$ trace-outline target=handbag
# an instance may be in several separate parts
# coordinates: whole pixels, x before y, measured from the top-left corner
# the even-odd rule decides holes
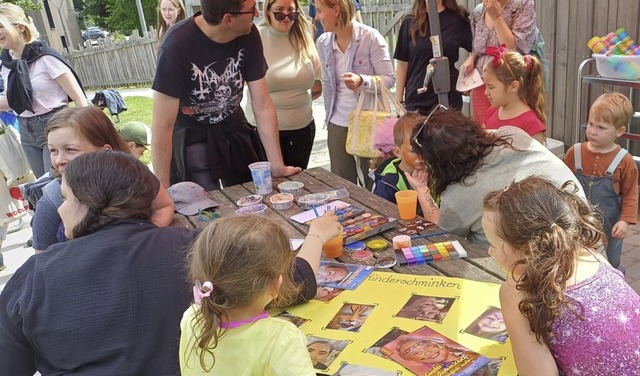
[[[402,116],[406,111],[403,105],[398,102],[394,95],[390,93],[388,88],[382,83],[380,77],[374,76],[374,83],[375,86],[373,94],[365,93],[361,93],[358,99],[356,109],[350,114],[348,130],[345,147],[347,153],[356,156],[366,158],[373,158],[377,155],[373,145],[374,134],[378,126],[388,118]],[[363,107],[365,96],[374,96],[373,107],[371,110],[364,110]],[[395,106],[396,114],[391,113],[390,101]],[[380,99],[377,91],[380,91]]]
[[[31,169],[23,149],[13,128],[6,126],[4,123],[0,122],[0,172],[4,175],[8,185],[11,185],[18,179],[29,174]]]

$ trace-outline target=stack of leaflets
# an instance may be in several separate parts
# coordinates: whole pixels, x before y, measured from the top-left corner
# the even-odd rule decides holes
[[[471,375],[488,363],[489,359],[459,344],[428,327],[424,326],[416,331],[408,333],[397,330],[398,336],[378,349],[382,355],[395,361],[420,376],[464,376]]]

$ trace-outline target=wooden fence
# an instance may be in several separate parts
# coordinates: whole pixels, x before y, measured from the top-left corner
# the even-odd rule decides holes
[[[536,0],[537,23],[545,40],[545,57],[550,60],[550,86],[547,96],[547,108],[550,130],[549,135],[570,145],[574,141],[576,123],[586,121],[589,104],[605,90],[619,90],[628,95],[630,90],[593,85],[582,85],[583,93],[580,117],[576,117],[577,71],[580,63],[591,55],[585,43],[594,35],[603,35],[623,26],[637,42],[640,38],[640,0]],[[135,37],[126,42],[110,43],[68,53],[69,59],[87,87],[109,87],[130,84],[150,83],[154,77],[156,58],[156,39],[154,34],[149,38]],[[363,22],[374,27],[387,37],[392,55],[394,50],[400,23],[404,14],[412,8],[412,2],[407,0],[361,0]],[[458,3],[472,10],[479,1],[468,0],[458,0]],[[634,98],[634,108],[640,109],[640,94]],[[466,54],[461,54],[461,59],[466,58]]]
[[[151,30],[148,38],[140,37],[136,30],[127,40],[113,42],[109,39],[100,39],[94,46],[87,42],[74,51],[66,51],[65,55],[77,73],[85,87],[94,89],[143,84],[150,84],[153,80],[155,73],[157,57],[157,39],[155,31]]]

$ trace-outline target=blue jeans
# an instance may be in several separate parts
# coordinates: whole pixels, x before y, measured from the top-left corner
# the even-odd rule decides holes
[[[57,109],[48,113],[27,118],[25,117],[19,117],[21,144],[33,172],[36,177],[40,177],[51,169],[51,160],[49,151],[47,145],[47,140],[45,134],[45,128],[49,119],[59,110]]]

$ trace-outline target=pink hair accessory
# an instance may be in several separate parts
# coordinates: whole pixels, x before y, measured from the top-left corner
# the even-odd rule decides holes
[[[532,70],[532,63],[531,56],[529,55],[524,55],[523,58],[526,65],[527,70],[530,71]]]
[[[200,280],[196,280],[193,289],[194,301],[196,305],[201,305],[202,299],[210,296],[213,290],[213,286],[211,282],[207,281],[201,284]]]
[[[503,54],[508,51],[508,49],[505,44],[500,45],[502,46],[488,46],[485,51],[485,54],[489,56],[493,57],[492,64],[492,68],[497,68],[500,64],[501,63]]]

